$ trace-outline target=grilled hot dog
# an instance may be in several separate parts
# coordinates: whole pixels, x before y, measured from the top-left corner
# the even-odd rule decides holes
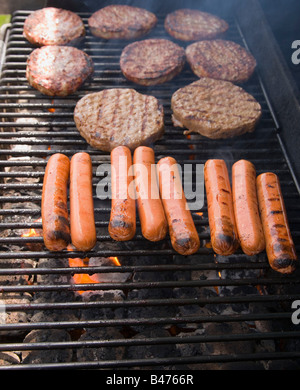
[[[286,211],[282,194],[279,180],[276,174],[267,172],[262,174],[257,177],[257,189],[259,206],[261,215],[266,244],[266,250],[269,263],[272,269],[284,274],[291,274],[295,269],[297,261],[297,257],[294,245],[290,231],[287,218]]]
[[[208,213],[212,247],[217,254],[225,256],[232,254],[238,249],[238,238],[234,215],[232,195],[228,172],[226,164],[224,160],[213,159],[206,162],[204,169],[204,175],[207,199]]]
[[[135,150],[133,158],[136,190],[137,196],[137,204],[142,233],[145,238],[151,241],[161,241],[166,235],[168,227],[161,199],[160,198],[155,166],[155,158],[154,151],[150,147],[140,146]]]
[[[70,241],[70,230],[68,217],[67,198],[67,188],[70,170],[70,162],[68,157],[62,154],[58,153],[51,156],[47,164],[44,177],[42,197],[42,219],[44,243],[48,250],[53,251],[59,251],[65,249]]]
[[[124,146],[118,146],[111,151],[111,189],[112,193],[111,210],[109,225],[108,229],[111,237],[112,238],[117,241],[126,241],[131,239],[134,237],[136,230],[136,211],[135,200],[133,196],[130,196],[130,187],[133,177],[128,171],[132,165],[132,159],[130,149]]]
[[[96,232],[94,216],[94,211],[92,187],[92,162],[88,153],[77,153],[71,158],[70,175],[70,217],[71,239],[73,245],[80,251],[87,251],[92,249],[96,243]]]
[[[251,162],[245,160],[241,160],[232,165],[232,189],[234,212],[238,236],[241,247],[244,253],[251,256],[262,252],[265,248],[265,241],[262,224],[260,218],[258,205],[256,185],[256,170],[254,166]]]
[[[199,237],[190,211],[188,207],[182,186],[176,160],[170,156],[160,159],[157,165],[159,180],[159,186],[162,200],[169,228],[169,232],[173,248],[180,254],[185,255],[191,255],[198,251],[200,244]]]

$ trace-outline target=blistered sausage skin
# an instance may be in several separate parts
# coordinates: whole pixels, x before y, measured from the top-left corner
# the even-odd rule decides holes
[[[142,235],[147,239],[154,242],[159,241],[165,238],[168,228],[167,222],[159,192],[156,170],[155,159],[155,155],[152,148],[144,146],[139,146],[134,152],[133,158],[135,179],[137,198],[137,205],[141,227]]]
[[[259,212],[256,185],[256,170],[254,165],[250,161],[244,160],[240,160],[232,165],[232,189],[234,212],[236,224],[240,245],[244,253],[250,256],[260,253],[265,249],[265,241],[263,229]]]
[[[51,156],[47,164],[44,177],[42,197],[42,221],[44,242],[47,249],[51,251],[60,251],[66,248],[70,240],[70,231],[68,215],[67,200],[67,191],[70,169],[70,162],[68,157],[62,154],[58,153]]]
[[[134,236],[136,232],[136,212],[135,195],[130,192],[130,188],[133,189],[132,185],[133,176],[129,171],[132,166],[132,156],[129,148],[124,146],[118,146],[111,151],[111,190],[112,194],[110,219],[108,228],[111,238],[117,241],[124,241],[131,240]]]
[[[87,251],[92,249],[96,243],[96,232],[94,216],[94,210],[92,186],[92,162],[88,153],[81,152],[83,153],[77,153],[71,158],[70,175],[70,217],[71,239],[73,245],[80,251]]]
[[[211,159],[206,162],[204,168],[204,174],[207,202],[209,223],[212,248],[217,254],[225,256],[232,254],[236,251],[239,245],[238,240],[238,236],[235,222],[233,206],[232,194],[227,167],[224,160],[216,159]]]
[[[157,165],[160,192],[169,228],[169,232],[172,245],[175,251],[182,255],[190,255],[196,253],[200,246],[200,240],[190,211],[188,207],[182,186],[176,160],[171,157],[167,157],[160,159]]]
[[[266,251],[269,263],[272,269],[284,274],[290,274],[295,270],[297,262],[297,256],[295,248],[288,223],[286,211],[279,180],[276,174],[269,172],[261,174],[257,178],[257,190],[259,206],[266,243]]]

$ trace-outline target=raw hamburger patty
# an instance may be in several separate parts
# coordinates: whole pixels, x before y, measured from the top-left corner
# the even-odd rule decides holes
[[[188,129],[185,134],[195,132],[212,139],[229,138],[248,132],[254,131],[256,125],[261,116],[261,107],[255,98],[239,87],[230,82],[208,78],[203,78],[194,82],[189,85],[178,90],[174,93],[171,99],[171,106],[173,113],[173,121],[174,125],[184,127]]]
[[[170,80],[175,76],[181,72],[185,63],[185,50],[173,42],[165,39],[146,39],[148,40],[137,41],[126,46],[123,51],[120,58],[120,66],[123,73],[126,78],[136,83],[143,85],[154,85],[163,83]]]
[[[186,47],[186,54],[187,60],[195,74],[199,77],[207,77],[241,83],[247,81],[254,72],[256,65],[256,60],[246,49],[234,42],[225,40],[217,39],[219,40],[208,40],[196,42]]]
[[[177,39],[185,41],[191,41],[205,39],[212,39],[224,33],[228,28],[227,22],[214,15],[194,9],[179,9],[167,15],[165,19],[164,25],[167,32],[172,36]]]
[[[40,46],[47,45],[60,45],[75,44],[81,37],[85,36],[85,28],[83,22],[79,16],[71,11],[52,7],[46,7],[32,12],[25,20],[24,25],[23,34],[30,43]]]
[[[157,17],[152,13],[144,9],[126,5],[109,5],[97,11],[88,19],[88,23],[91,33],[95,36],[106,39],[132,39],[137,38],[146,34],[157,24]]]
[[[162,137],[164,130],[164,114],[162,106],[155,97],[141,94],[133,89],[128,89],[117,88],[113,89],[107,89],[100,92],[92,93],[85,96],[77,102],[74,112],[74,119],[78,130],[83,138],[94,148],[109,152],[115,147],[123,145],[128,147],[132,150],[141,145],[147,145]]]
[[[71,46],[44,46],[36,49],[30,54],[27,61],[26,76],[29,84],[44,94],[51,96],[66,96],[75,92],[82,84],[93,72],[93,60],[85,53],[83,51]]]

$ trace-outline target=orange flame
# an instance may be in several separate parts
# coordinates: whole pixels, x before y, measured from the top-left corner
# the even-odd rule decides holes
[[[85,274],[74,274],[73,276],[73,280],[74,284],[89,284],[100,283],[97,277],[93,275]],[[89,258],[79,259],[81,258],[70,258],[68,259],[69,263],[69,267],[88,267],[89,263]],[[121,266],[121,265],[117,257],[109,257],[110,260],[117,266]],[[73,251],[75,248],[71,245],[70,244],[67,248],[68,251]],[[77,293],[82,294],[88,290],[79,290]]]
[[[51,113],[55,113],[56,109],[54,108],[48,108],[48,111]],[[52,100],[51,103],[52,105],[54,102],[54,100]]]
[[[44,236],[43,235],[42,229],[39,229],[31,228],[26,230],[21,234],[22,239],[23,238],[40,237]],[[30,248],[32,250],[42,250],[40,249],[44,246],[43,245],[42,243],[29,242],[26,242],[26,246]],[[41,222],[42,220],[40,217],[33,222]]]

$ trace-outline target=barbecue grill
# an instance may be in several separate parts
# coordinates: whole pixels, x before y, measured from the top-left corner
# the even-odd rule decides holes
[[[254,0],[249,8],[238,9],[233,13],[212,12],[226,19],[230,26],[225,38],[250,47],[259,64],[254,76],[242,86],[260,102],[263,112],[262,118],[255,132],[227,140],[210,140],[197,135],[184,136],[182,130],[174,127],[171,118],[170,99],[173,91],[198,79],[187,66],[172,80],[164,84],[151,87],[138,86],[125,79],[120,70],[119,59],[122,49],[128,42],[102,40],[91,35],[86,24],[91,12],[78,12],[87,27],[87,34],[81,48],[92,57],[95,65],[94,75],[74,95],[63,98],[51,98],[43,95],[29,86],[25,76],[26,61],[33,48],[22,35],[23,24],[30,11],[20,10],[14,13],[4,35],[0,87],[1,146],[0,221],[0,310],[0,369],[98,368],[115,369],[131,368],[188,369],[257,369],[300,368],[299,327],[295,310],[300,299],[300,277],[298,268],[292,275],[282,275],[270,269],[265,252],[252,258],[239,251],[228,257],[215,255],[210,246],[206,198],[203,208],[192,213],[202,243],[199,252],[192,256],[180,256],[171,247],[169,237],[158,243],[149,243],[142,237],[139,222],[135,238],[126,244],[111,241],[107,231],[110,204],[97,198],[96,189],[101,177],[96,175],[98,166],[109,161],[109,154],[91,148],[79,134],[72,118],[76,102],[86,94],[106,88],[131,87],[142,93],[152,94],[163,104],[165,112],[165,136],[153,145],[156,157],[173,156],[179,164],[203,164],[210,158],[224,158],[229,169],[238,159],[249,159],[255,166],[258,174],[271,170],[279,176],[295,247],[300,252],[300,213],[297,165],[287,151],[293,151],[285,136],[291,123],[277,113],[279,104],[274,83],[269,82],[268,73],[261,62],[263,44],[268,40],[269,53],[278,88],[283,86],[289,112],[293,112],[289,75],[275,45],[270,47],[271,36],[265,22],[257,27],[261,33],[261,41],[255,41],[256,34],[247,30],[248,16],[262,11]],[[46,251],[41,235],[40,204],[44,171],[48,158],[58,151],[70,157],[78,151],[89,151],[93,162],[95,215],[97,231],[97,246],[88,254],[73,250],[53,253]],[[147,37],[172,39],[165,31],[163,25],[165,13],[159,11],[157,25]],[[97,276],[97,282],[76,283],[76,276],[82,275]],[[78,261],[73,267],[69,259]],[[294,111],[292,122],[298,117]],[[117,257],[119,264],[112,262]],[[203,10],[212,11],[208,6]]]

